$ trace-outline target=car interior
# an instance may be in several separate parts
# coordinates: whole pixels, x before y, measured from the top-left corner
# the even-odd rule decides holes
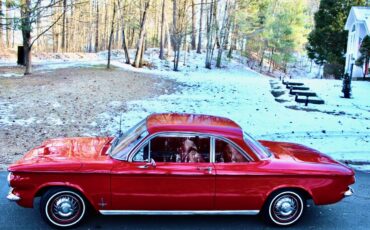
[[[150,150],[150,157],[156,162],[170,162],[185,163],[206,162],[210,162],[210,138],[208,137],[195,136],[189,137],[164,137],[159,136],[150,140],[150,145],[147,144],[134,156],[133,161],[148,161]],[[234,147],[230,143],[216,139],[215,144],[216,163],[230,163],[247,162],[248,160]]]

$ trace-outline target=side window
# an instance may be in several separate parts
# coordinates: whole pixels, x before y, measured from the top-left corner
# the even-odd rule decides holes
[[[138,162],[148,161],[149,154],[148,156],[149,150],[149,145],[147,144],[143,147],[134,155],[133,160],[133,161]]]
[[[172,162],[185,163],[206,162],[210,162],[210,138],[208,137],[193,136],[183,137],[159,137],[152,138],[150,145],[150,157],[154,159],[154,161],[159,162]]]
[[[216,139],[215,142],[215,159],[216,163],[233,163],[248,162],[248,161],[244,155],[236,148],[231,144],[222,140]]]

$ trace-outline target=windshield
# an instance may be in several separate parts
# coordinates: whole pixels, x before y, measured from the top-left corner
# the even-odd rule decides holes
[[[243,138],[247,145],[250,146],[255,154],[257,154],[260,159],[264,159],[268,158],[272,156],[271,152],[261,144],[261,143],[254,139],[248,134],[244,132]]]
[[[146,120],[144,119],[125,133],[121,133],[116,136],[112,141],[111,143],[110,154],[113,158],[122,160],[126,160],[128,159],[128,155],[133,148],[146,136],[148,135],[148,134],[145,123]]]

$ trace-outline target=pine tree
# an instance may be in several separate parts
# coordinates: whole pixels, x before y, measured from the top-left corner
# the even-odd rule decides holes
[[[312,58],[318,65],[330,64],[335,65],[338,70],[336,74],[341,75],[344,68],[345,61],[344,56],[346,48],[348,32],[344,31],[344,26],[350,10],[352,6],[361,6],[366,4],[366,0],[321,0],[320,3],[319,9],[315,14],[314,18],[315,22],[315,28],[309,35],[307,48],[308,56]]]

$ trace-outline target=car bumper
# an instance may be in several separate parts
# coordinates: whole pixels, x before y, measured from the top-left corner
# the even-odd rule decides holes
[[[11,201],[19,201],[21,198],[13,193],[13,188],[10,188],[9,192],[7,196],[7,199]]]
[[[344,197],[349,197],[353,195],[354,191],[350,186],[346,192],[344,192]]]

